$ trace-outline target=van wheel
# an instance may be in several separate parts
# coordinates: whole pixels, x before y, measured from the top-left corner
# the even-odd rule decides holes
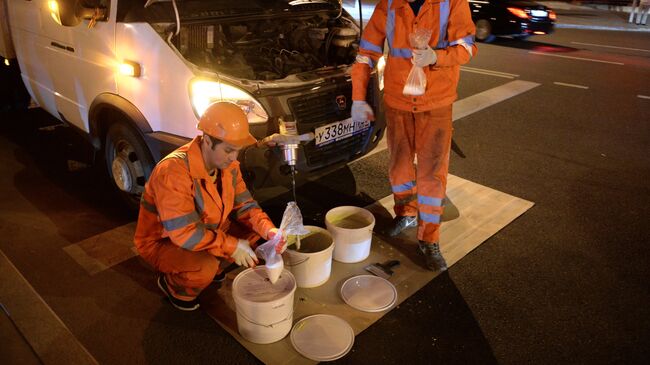
[[[150,175],[154,165],[153,159],[150,154],[144,142],[137,132],[130,127],[122,123],[115,123],[110,127],[106,136],[105,147],[105,159],[108,172],[114,186],[118,191],[129,209],[133,211],[137,211],[140,203],[140,198],[144,190],[145,184]]]
[[[475,35],[476,39],[482,42],[489,43],[493,41],[495,37],[492,33],[492,25],[488,20],[484,19],[480,19],[475,23],[476,29],[476,33]]]

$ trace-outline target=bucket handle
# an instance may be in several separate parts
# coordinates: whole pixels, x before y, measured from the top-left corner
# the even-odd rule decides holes
[[[239,312],[239,315],[247,321],[252,324],[268,328],[273,328],[274,325],[277,325],[285,321],[293,316],[293,310],[288,316],[281,320],[277,322],[267,325],[259,323],[256,322],[248,318],[243,312]]]
[[[309,256],[305,256],[304,260],[298,261],[300,262],[292,263],[285,263],[286,266],[290,267],[294,267],[302,264],[309,260],[310,257]]]

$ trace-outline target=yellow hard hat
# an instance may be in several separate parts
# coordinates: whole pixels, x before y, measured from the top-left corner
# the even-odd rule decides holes
[[[241,146],[246,146],[258,142],[249,132],[249,125],[247,117],[243,110],[236,104],[229,102],[216,102],[209,105],[202,115],[196,128],[213,137],[234,145]]]

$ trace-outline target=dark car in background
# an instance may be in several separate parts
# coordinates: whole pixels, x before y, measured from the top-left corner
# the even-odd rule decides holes
[[[541,35],[553,33],[555,22],[557,17],[554,11],[544,5],[531,1],[485,0],[468,0],[472,14],[472,18],[476,26],[476,39],[483,42],[491,42],[497,36],[510,36],[520,39],[525,39],[533,35]]]

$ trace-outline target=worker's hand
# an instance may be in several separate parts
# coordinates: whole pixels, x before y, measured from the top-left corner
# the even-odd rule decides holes
[[[427,46],[427,49],[413,49],[412,52],[413,55],[412,62],[415,66],[420,67],[425,67],[429,65],[434,65],[437,61],[437,56],[435,52],[431,47]]]
[[[231,257],[237,265],[248,267],[255,267],[258,262],[256,255],[250,246],[249,240],[242,239],[238,239],[237,247]]]
[[[278,254],[282,254],[286,249],[286,241],[283,235],[282,236],[281,234],[279,243],[275,247],[277,255]],[[275,228],[273,228],[269,230],[268,236],[268,240],[272,240],[277,234],[280,234],[279,229]]]
[[[353,121],[355,122],[374,121],[374,113],[372,109],[366,101],[353,101],[351,112],[351,116]]]

